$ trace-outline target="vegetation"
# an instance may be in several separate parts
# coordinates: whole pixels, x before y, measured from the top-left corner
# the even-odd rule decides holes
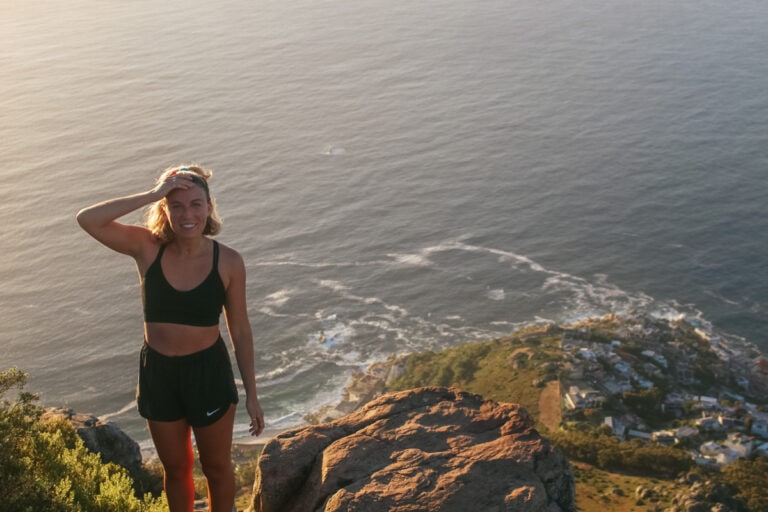
[[[559,337],[547,335],[546,330],[540,329],[534,332],[530,330],[512,337],[482,342],[465,344],[438,352],[426,352],[414,354],[407,358],[404,375],[387,385],[390,392],[424,386],[441,386],[456,387],[469,392],[479,394],[492,400],[519,403],[535,418],[539,418],[539,400],[542,390],[542,384],[558,378],[556,363],[559,358]]]
[[[719,490],[726,489],[732,493],[731,510],[768,512],[768,460],[742,460],[724,467],[721,473],[698,474],[687,448],[700,443],[699,437],[689,439],[687,444],[664,446],[637,440],[621,442],[600,423],[606,412],[616,408],[616,415],[630,410],[650,426],[668,425],[675,417],[660,408],[668,391],[667,381],[646,375],[657,384],[653,388],[630,391],[610,396],[603,410],[584,409],[571,414],[571,418],[581,420],[560,429],[551,427],[545,435],[561,448],[573,464],[578,509],[583,512],[611,510],[644,511],[665,509],[692,491],[686,475],[697,474],[708,491],[702,495],[724,503]],[[389,384],[389,390],[399,390],[428,385],[453,386],[497,401],[518,403],[526,408],[542,430],[540,400],[548,382],[560,380],[562,354],[559,331],[534,327],[507,338],[467,344],[437,352],[414,353],[406,358],[404,375]],[[722,364],[708,343],[686,324],[682,323],[668,332],[661,328],[655,330],[655,350],[662,351],[673,367],[677,365],[679,352],[672,347],[673,342],[695,354],[692,367],[694,376],[701,381],[693,388],[701,394],[723,377]],[[622,336],[616,330],[626,326],[615,320],[597,319],[572,326],[593,341],[607,343],[615,338],[623,340],[619,352],[626,355],[625,360],[636,360],[635,370],[643,374],[644,351],[647,346],[644,332],[625,330]],[[688,416],[692,414],[693,402],[684,405]],[[608,372],[612,369],[606,364],[601,367]]]
[[[575,430],[562,430],[552,434],[551,438],[565,453],[570,458],[585,462],[602,469],[642,475],[656,475],[667,478],[674,477],[693,468],[695,464],[687,452],[673,447],[654,445],[644,445],[638,441],[620,442],[616,437],[603,432],[599,429],[585,431]]]
[[[578,511],[586,512],[610,510],[644,511],[664,509],[690,490],[690,483],[674,479],[690,473],[695,464],[683,446],[661,446],[636,440],[622,443],[600,424],[606,410],[585,409],[570,417],[581,420],[559,429],[559,388],[562,354],[559,330],[551,328],[529,328],[505,338],[466,344],[438,352],[425,352],[407,356],[404,374],[387,385],[389,392],[423,386],[451,386],[501,402],[519,403],[537,421],[537,427],[563,450],[573,464]],[[89,453],[69,422],[40,421],[41,411],[35,395],[22,391],[27,375],[14,368],[0,373],[0,509],[14,511],[84,511],[153,512],[167,509],[164,499],[135,493],[134,488],[149,489],[157,476],[147,475],[148,482],[132,482],[123,468],[101,462],[98,455]],[[707,473],[707,484],[728,490],[739,503],[745,503],[749,511],[768,512],[768,460],[740,460],[723,468],[720,473]],[[663,384],[647,390],[629,391],[609,397],[607,407],[633,411],[649,425],[670,421],[660,408],[667,391]],[[707,343],[683,324],[676,336],[662,331],[659,338],[674,340],[697,352],[693,370],[703,389],[721,374],[719,360]],[[258,450],[239,449],[244,452],[234,454],[237,465],[238,507],[248,506]],[[602,320],[583,323],[591,339],[606,342],[617,338],[617,320]],[[625,337],[620,349],[631,358],[641,359],[643,347],[641,334]],[[551,408],[557,413],[548,430],[539,419]],[[205,480],[198,468],[194,476],[199,494],[205,494]],[[3,399],[7,392],[18,387],[18,398],[11,402]],[[693,411],[693,402],[683,405],[689,416]],[[664,355],[675,365],[675,351]],[[700,438],[690,439],[689,444],[699,444]],[[746,510],[735,505],[734,510]]]
[[[168,510],[164,497],[155,498],[150,495],[139,497],[135,495],[132,481],[125,469],[110,463],[102,463],[98,454],[90,453],[71,425],[64,421],[41,421],[42,408],[36,403],[37,396],[22,390],[28,375],[15,368],[0,372],[0,484],[3,510],[30,512],[43,511],[60,512],[158,512]],[[11,402],[4,395],[14,388],[19,388],[18,397]]]
[[[765,484],[768,482],[768,460],[762,459],[757,459],[752,461],[746,460],[740,460],[724,467],[722,471],[724,482],[738,490],[736,497],[745,501],[752,512],[768,512],[768,489]]]
[[[576,486],[576,507],[579,512],[604,512],[609,511],[636,512],[652,510],[666,510],[671,507],[676,488],[674,481],[636,476],[602,470],[584,463],[574,463],[573,467]],[[650,489],[652,492],[643,492],[638,497],[638,489]]]

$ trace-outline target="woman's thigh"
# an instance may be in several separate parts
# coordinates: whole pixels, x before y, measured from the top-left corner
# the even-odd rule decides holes
[[[191,428],[186,420],[181,420],[169,422],[154,421],[150,420],[147,423],[156,449],[159,457],[166,471],[172,470],[191,471],[194,459],[190,434]]]
[[[236,405],[232,404],[229,408],[225,415],[211,425],[203,427],[194,427],[195,438],[201,464],[204,470],[207,468],[218,468],[223,469],[231,467],[231,454],[233,429]]]

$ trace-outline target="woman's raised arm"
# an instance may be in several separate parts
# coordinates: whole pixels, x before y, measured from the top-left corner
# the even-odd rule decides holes
[[[164,198],[171,191],[177,188],[186,189],[193,185],[190,180],[170,175],[152,189],[148,191],[104,201],[82,209],[77,213],[76,218],[80,226],[89,234],[107,247],[121,253],[137,257],[147,241],[152,239],[149,230],[140,226],[123,224],[115,221],[125,215]]]

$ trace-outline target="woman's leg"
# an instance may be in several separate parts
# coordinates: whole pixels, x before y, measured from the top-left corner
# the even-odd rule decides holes
[[[194,432],[202,469],[207,479],[209,495],[209,512],[231,512],[234,504],[235,492],[234,470],[231,455],[233,428],[236,405],[231,405],[227,413],[213,424],[205,427],[195,427]]]
[[[193,477],[193,465],[194,459],[190,434],[190,427],[185,419],[171,422],[148,421],[148,426],[156,449],[164,470],[164,487],[171,512],[191,512],[193,508],[195,495]]]

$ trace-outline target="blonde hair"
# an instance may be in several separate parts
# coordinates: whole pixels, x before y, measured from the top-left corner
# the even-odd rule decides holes
[[[216,211],[215,202],[211,196],[208,186],[208,181],[213,175],[212,171],[196,165],[169,167],[157,179],[158,184],[163,182],[170,175],[188,175],[196,185],[203,189],[210,206],[210,212],[203,233],[205,235],[216,235],[221,231],[222,221]],[[148,207],[145,217],[145,225],[161,243],[169,243],[173,241],[175,236],[165,211],[167,199],[163,198]]]

